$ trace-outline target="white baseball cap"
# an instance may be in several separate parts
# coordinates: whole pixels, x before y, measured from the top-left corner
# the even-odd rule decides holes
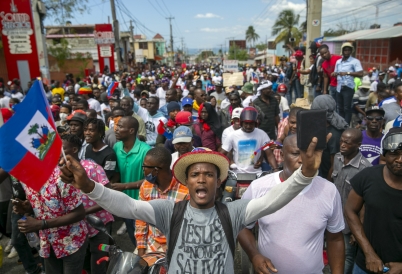
[[[237,118],[241,119],[240,118],[241,113],[243,109],[244,108],[237,107],[239,108],[235,108],[232,112],[232,117],[231,117],[232,119]]]

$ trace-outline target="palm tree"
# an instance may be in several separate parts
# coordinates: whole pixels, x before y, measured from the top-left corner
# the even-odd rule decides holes
[[[292,9],[285,9],[280,12],[272,28],[272,36],[276,36],[275,43],[284,42],[285,44],[289,43],[289,39],[293,37],[296,39],[296,45],[302,37],[302,34],[297,27],[299,23],[300,15],[296,15]]]
[[[248,42],[252,42],[252,44],[257,40],[260,38],[258,34],[256,33],[254,28],[253,26],[249,26],[247,30],[246,31],[246,39]]]

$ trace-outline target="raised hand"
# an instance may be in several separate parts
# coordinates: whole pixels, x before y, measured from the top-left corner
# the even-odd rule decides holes
[[[302,160],[302,174],[307,177],[313,177],[316,173],[321,163],[321,159],[323,151],[321,150],[315,150],[318,141],[316,137],[314,137],[310,143],[310,144],[307,150],[305,151],[300,150],[300,152]],[[326,138],[326,139],[327,144],[329,140],[332,136],[332,133],[329,133]]]

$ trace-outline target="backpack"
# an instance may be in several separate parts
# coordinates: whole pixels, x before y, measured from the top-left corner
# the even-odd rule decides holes
[[[174,206],[172,217],[170,225],[170,234],[167,253],[166,258],[167,265],[169,266],[173,253],[175,247],[178,239],[187,205],[188,204],[188,200],[177,202]],[[235,252],[235,243],[233,233],[232,225],[228,209],[226,205],[218,201],[215,201],[215,207],[226,237],[231,252],[234,260]]]

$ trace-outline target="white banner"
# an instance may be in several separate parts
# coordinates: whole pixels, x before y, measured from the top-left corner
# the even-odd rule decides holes
[[[226,72],[236,72],[240,71],[238,69],[238,60],[224,60],[223,63],[223,71]]]

